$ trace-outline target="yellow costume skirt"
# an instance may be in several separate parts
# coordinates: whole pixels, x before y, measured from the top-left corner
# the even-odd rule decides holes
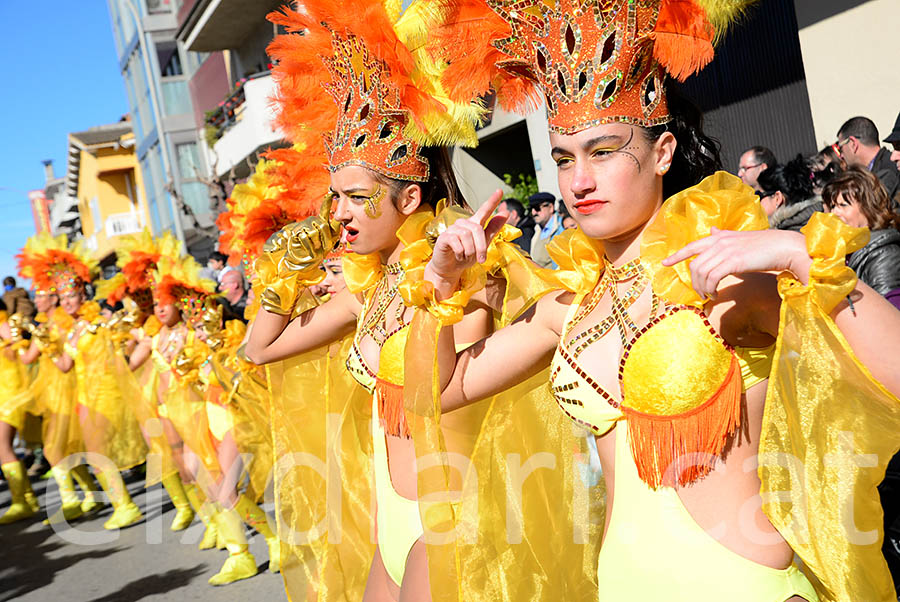
[[[783,602],[796,594],[811,602],[818,602],[819,598],[805,575],[795,565],[782,570],[767,567],[745,558],[721,545],[699,526],[688,512],[674,489],[663,487],[655,491],[639,479],[627,440],[627,429],[621,424],[615,428],[616,447],[615,470],[615,500],[608,530],[600,551],[597,570],[599,589],[598,599],[607,602],[623,602],[659,600],[693,602],[728,600],[732,602]]]
[[[21,396],[28,386],[27,368],[16,359],[9,359],[4,353],[0,351],[0,421],[6,422],[17,430],[21,430],[25,422],[25,414],[29,404],[24,402]]]
[[[262,500],[272,472],[274,460],[270,413],[271,395],[266,384],[258,379],[252,374],[241,374],[229,403],[224,406],[216,406],[227,411],[227,416],[214,417],[219,413],[215,408],[211,414],[209,404],[207,410],[212,435],[220,440],[224,427],[230,427],[237,446],[244,460],[244,471],[249,479],[249,485],[244,494],[258,502]]]
[[[79,419],[86,450],[104,455],[122,471],[145,462],[147,447],[131,406],[125,398],[127,391],[122,389],[116,353],[104,328],[96,333],[84,334],[79,338],[77,350],[67,349],[75,359],[79,412]]]
[[[85,450],[76,410],[77,404],[77,380],[74,370],[65,373],[58,369],[49,358],[41,355],[35,377],[29,386],[28,393],[33,399],[33,410],[42,416],[42,436],[44,454],[53,466],[67,456]]]

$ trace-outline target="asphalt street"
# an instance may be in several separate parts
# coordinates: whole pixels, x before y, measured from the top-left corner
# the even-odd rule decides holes
[[[198,551],[197,545],[203,533],[203,525],[198,517],[189,529],[176,533],[169,530],[175,509],[159,485],[146,490],[142,479],[128,483],[129,492],[144,513],[144,520],[121,531],[105,531],[101,525],[113,511],[108,506],[97,515],[57,529],[42,525],[43,512],[36,519],[0,526],[0,601],[37,602],[59,601],[74,602],[151,602],[167,600],[214,600],[219,602],[255,600],[286,601],[281,575],[268,572],[268,553],[264,538],[248,529],[247,534],[260,571],[255,577],[221,587],[209,586],[206,581],[218,571],[228,554],[225,550]],[[55,483],[51,480],[33,480],[33,485],[43,507],[55,511],[60,505]],[[0,484],[0,512],[4,512],[11,501],[5,481]]]

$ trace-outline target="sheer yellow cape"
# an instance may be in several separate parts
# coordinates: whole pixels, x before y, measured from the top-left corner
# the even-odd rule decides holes
[[[88,323],[77,341],[74,351],[74,368],[77,378],[77,403],[88,410],[82,424],[82,434],[88,450],[101,452],[120,469],[127,469],[143,462],[146,456],[147,448],[135,417],[130,405],[124,398],[117,371],[117,357],[110,333],[97,315],[91,315],[100,309],[92,310],[96,303],[88,302],[83,305],[82,319]]]
[[[520,233],[507,225],[490,246],[487,261],[464,274],[462,291],[443,303],[435,303],[431,287],[422,277],[432,250],[422,236],[408,243],[401,256],[407,276],[400,290],[407,304],[426,308],[413,318],[406,348],[404,395],[408,420],[417,455],[420,514],[425,531],[432,600],[441,601],[583,600],[596,598],[596,563],[603,513],[601,488],[589,489],[584,477],[588,454],[585,432],[574,428],[549,395],[549,368],[496,396],[446,414],[441,413],[435,350],[439,330],[459,319],[466,301],[488,277],[503,284],[502,310],[495,314],[495,328],[506,326],[543,295],[556,286],[541,279],[539,269],[510,242]]]
[[[341,340],[283,361],[266,365],[270,404],[269,412],[274,461],[274,490],[278,535],[282,545],[281,570],[289,600],[354,601],[362,599],[370,564],[374,554],[374,499],[372,479],[370,422],[371,414],[370,395],[351,378],[345,367],[345,359],[352,341],[352,334]],[[275,284],[268,278],[261,278],[260,286],[271,285],[294,289],[297,296],[289,300],[296,316],[319,303],[308,289],[295,285],[296,276],[284,275],[284,281]]]
[[[857,277],[845,264],[845,255],[865,245],[869,232],[844,225],[836,216],[817,213],[803,230],[813,262],[809,286],[803,286],[790,274],[781,274],[778,286],[782,300],[775,356],[769,380],[759,450],[761,493],[764,512],[800,558],[822,601],[892,601],[896,598],[888,569],[881,552],[883,515],[876,487],[884,476],[887,464],[900,446],[900,401],[877,382],[859,361],[829,315],[830,311],[855,288]],[[654,290],[671,302],[697,305],[701,301],[690,285],[689,261],[664,269],[660,261],[692,241],[709,235],[711,227],[733,230],[765,229],[766,220],[752,191],[732,175],[720,172],[666,201],[644,238],[641,254],[655,272]]]

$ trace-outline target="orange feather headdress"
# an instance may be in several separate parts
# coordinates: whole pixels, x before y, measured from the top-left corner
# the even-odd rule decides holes
[[[18,272],[21,277],[31,279],[37,292],[60,294],[69,291],[83,289],[97,271],[97,262],[92,258],[81,240],[69,246],[66,235],[62,234],[54,237],[45,231],[27,239],[26,244],[17,256]]]
[[[717,35],[751,2],[747,0],[446,0],[452,8],[428,43],[451,63],[442,80],[453,98],[459,100],[488,93],[493,88],[502,107],[522,113],[535,107],[545,97],[551,131],[573,133],[601,123],[622,122],[650,127],[670,120],[665,94],[664,75],[682,80],[703,68],[714,56],[713,43]]]
[[[159,258],[156,269],[151,272],[151,277],[153,297],[156,302],[162,304],[173,304],[178,308],[186,322],[194,322],[201,316],[205,300],[215,293],[216,283],[200,276],[201,267],[192,256],[173,257],[164,255]]]
[[[115,304],[127,296],[133,299],[143,313],[152,313],[151,272],[156,268],[161,256],[178,257],[181,253],[182,245],[170,232],[166,232],[161,238],[155,239],[146,228],[139,234],[127,235],[119,238],[116,246],[118,273],[110,279],[102,280],[97,283],[96,297],[107,299],[108,303]]]
[[[416,0],[404,10],[396,0],[373,1],[369,0],[302,0],[295,11],[286,7],[269,15],[270,21],[284,27],[288,34],[277,36],[267,49],[277,64],[272,73],[279,87],[275,99],[279,109],[276,123],[291,141],[318,155],[334,171],[346,165],[361,165],[393,179],[427,181],[431,168],[421,152],[423,147],[455,144],[474,145],[477,141],[474,128],[483,111],[479,105],[470,102],[454,103],[446,95],[438,77],[445,66],[425,50],[429,24],[443,9],[443,0]]]

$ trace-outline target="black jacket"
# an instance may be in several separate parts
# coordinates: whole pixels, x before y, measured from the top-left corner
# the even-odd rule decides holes
[[[785,205],[778,208],[769,218],[769,222],[770,228],[782,230],[799,231],[809,220],[815,212],[822,212],[824,208],[821,198],[817,196],[808,200],[795,203],[791,205]]]
[[[871,231],[870,241],[866,246],[848,256],[847,265],[855,271],[860,280],[882,295],[900,287],[900,231],[891,228]]]
[[[877,154],[872,165],[872,171],[880,180],[887,190],[889,198],[896,199],[899,191],[900,193],[900,170],[894,162],[890,160],[891,151],[882,147]]]

